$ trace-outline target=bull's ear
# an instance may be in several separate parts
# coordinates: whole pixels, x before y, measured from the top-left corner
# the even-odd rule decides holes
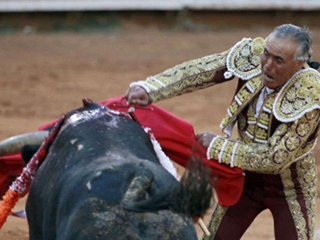
[[[129,210],[136,211],[140,211],[136,208],[139,204],[140,206],[139,202],[143,202],[149,198],[148,190],[150,187],[154,179],[154,176],[152,172],[142,164],[140,164],[135,175],[122,199],[121,204],[123,207]]]

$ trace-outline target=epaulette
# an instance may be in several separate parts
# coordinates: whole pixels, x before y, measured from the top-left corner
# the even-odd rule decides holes
[[[244,80],[250,79],[260,74],[261,72],[261,59],[260,55],[262,54],[265,47],[265,40],[259,37],[252,40],[251,38],[244,38],[240,41],[232,48],[228,54],[226,62],[227,62],[227,70],[224,75],[226,79],[228,79],[234,76],[238,77]]]
[[[320,109],[320,76],[319,72],[313,69],[308,67],[299,71],[284,85],[278,94],[275,100],[273,107],[273,113],[277,120],[284,122],[292,122],[300,118],[305,114],[315,109]]]

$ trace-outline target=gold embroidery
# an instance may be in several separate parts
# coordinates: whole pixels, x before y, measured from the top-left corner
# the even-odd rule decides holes
[[[240,105],[234,100],[231,104],[229,108],[231,114],[234,115],[237,111],[241,105]]]
[[[231,159],[232,153],[233,148],[234,146],[232,142],[227,142],[227,143],[224,149],[223,150],[222,159]]]
[[[268,126],[270,119],[270,114],[263,112],[265,113],[261,113],[260,115],[260,119],[259,119],[260,121],[259,122],[264,125],[267,126]]]
[[[255,55],[260,56],[263,52],[266,44],[266,40],[260,37],[258,37],[254,39],[252,45],[252,51],[254,54]]]
[[[301,141],[299,137],[297,136],[292,136],[294,137],[287,138],[285,142],[285,145],[288,150],[292,152],[293,151],[297,149],[300,145]]]
[[[271,111],[272,111],[273,106],[276,96],[277,93],[275,92],[273,93],[272,93],[268,95],[267,96],[265,100],[264,107]]]
[[[301,137],[303,137],[307,135],[310,131],[310,123],[308,122],[303,122],[299,124],[296,129],[297,134]]]
[[[299,150],[296,155],[297,158],[299,158],[305,154],[309,153],[315,146],[316,142],[316,139],[315,139],[312,141],[308,142],[302,147]]]
[[[256,77],[249,80],[246,84],[247,85],[251,87],[253,89],[255,90],[253,91],[261,90],[262,86],[263,88],[263,83],[261,77],[260,75],[260,77]]]
[[[215,54],[207,56],[202,58],[189,61],[185,62],[152,77],[147,78],[145,87],[149,93],[150,100],[154,102],[172,97],[184,93],[193,91],[198,89],[202,89],[215,84],[213,80],[215,75],[217,71],[226,67],[226,58],[228,51],[219,54]],[[153,87],[148,88],[148,84]]]
[[[299,196],[293,194],[294,190],[289,191],[289,189],[285,191],[286,198],[288,203],[291,202],[295,207],[290,209],[297,227],[299,239],[307,239],[307,236],[313,236],[314,232],[315,222],[315,200],[317,193],[317,179],[315,165],[315,159],[311,153],[304,158],[297,162],[296,166],[298,175],[297,179],[301,187],[302,192],[304,196]],[[305,219],[302,215],[302,213],[296,214],[298,207],[299,203],[297,202],[298,198],[300,199],[302,198],[305,203],[308,222],[305,222]],[[288,175],[283,174],[282,179],[286,182],[292,181]],[[304,227],[307,223],[308,227]],[[309,232],[306,230],[309,229]]]
[[[305,114],[307,120],[310,121],[314,119],[317,115],[318,114],[314,111],[310,111],[312,112],[307,112],[306,115]]]
[[[238,123],[240,130],[244,131],[243,130],[245,129],[246,125],[246,120],[243,114],[241,113],[240,112],[238,119]]]
[[[288,205],[294,221],[298,235],[298,239],[301,240],[305,240],[307,239],[306,230],[306,224],[307,224],[304,217],[299,204],[297,200],[297,195],[296,195],[294,187],[295,187],[293,182],[291,178],[291,173],[290,169],[286,169],[286,170],[282,172],[281,177],[284,187],[284,191]]]
[[[252,141],[252,139],[247,136],[244,132],[239,129],[239,130],[238,134],[239,132],[238,138],[239,136],[239,141],[240,141],[246,144],[249,143],[253,142]]]
[[[279,121],[284,122],[288,122],[295,121],[303,115],[311,111],[316,108],[319,109],[320,107],[320,76],[318,72],[309,68],[297,72],[297,74],[293,76],[281,90],[278,95],[275,101],[274,115]]]
[[[281,137],[279,136],[278,136],[271,138],[270,141],[269,141],[272,146],[275,146],[279,144],[281,139]]]
[[[268,130],[258,127],[257,126],[255,137],[256,135],[256,139],[262,140],[266,140],[268,136],[267,131]]]
[[[307,153],[312,151],[312,144],[307,144],[307,140],[310,135],[313,134],[319,123],[319,118],[317,118],[313,118],[309,125],[313,127],[306,136],[300,137],[297,133],[299,126],[307,121],[305,116],[293,123],[282,123],[275,131],[269,139],[266,135],[266,130],[258,127],[253,134],[250,134],[253,125],[249,123],[247,128],[244,132],[239,129],[239,133],[240,139],[244,142],[230,140],[230,139],[219,136],[216,144],[213,144],[212,148],[208,149],[208,152],[211,159],[218,159],[222,162],[228,164],[230,163],[232,155],[234,162],[234,166],[239,167],[246,170],[263,173],[271,173],[275,174],[280,173],[290,166],[293,162],[297,161],[299,157],[303,157]],[[228,144],[237,144],[236,152],[232,153],[229,150],[233,148]],[[268,139],[264,144],[252,142],[260,139]],[[228,142],[224,145],[229,147],[227,148],[221,149],[222,144]],[[319,110],[314,110],[317,114],[318,117],[319,117]]]
[[[229,72],[242,79],[247,80],[256,76],[261,73],[261,61],[259,51],[260,53],[263,44],[263,40],[262,42],[260,37],[253,40],[245,38],[239,42],[232,48],[227,57],[227,67]]]
[[[284,124],[281,124],[277,129],[278,136],[279,134],[280,136],[285,134],[288,130],[288,125]]]
[[[214,159],[219,159],[220,149],[221,151],[224,141],[222,138],[218,138],[212,145],[211,149],[211,153],[215,155],[217,157]]]
[[[243,88],[237,95],[237,96],[241,102],[245,102],[251,94],[246,88]]]
[[[282,149],[275,151],[275,152],[273,156],[273,161],[277,164],[283,164],[287,159],[289,155],[287,151],[283,149]]]
[[[210,231],[211,235],[208,237],[204,234],[202,238],[202,240],[210,240],[214,239],[214,237],[222,220],[222,219],[226,212],[228,208],[227,207],[223,207],[219,205],[215,205],[217,206],[215,207],[210,220],[207,226],[209,231]]]
[[[236,118],[239,113],[241,112],[244,107],[246,107],[259,92],[262,88],[263,87],[263,83],[260,76],[257,77],[252,79],[248,81],[248,83],[243,86],[234,97],[233,101],[228,109],[232,116],[231,117],[228,113],[222,121],[220,126],[224,131],[224,129],[232,120]],[[252,88],[253,92],[248,91],[247,84],[249,84]],[[237,99],[241,101],[241,105],[237,100]]]
[[[248,124],[255,124],[256,120],[255,113],[255,106],[257,101],[254,101],[253,104],[250,104],[247,115],[248,115]]]

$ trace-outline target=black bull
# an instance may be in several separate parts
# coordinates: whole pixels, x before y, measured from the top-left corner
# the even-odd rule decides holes
[[[205,178],[199,180],[199,175],[195,176],[190,174],[180,183],[160,165],[148,136],[141,127],[128,117],[114,114],[108,108],[92,103],[86,103],[84,107],[67,114],[67,118],[61,130],[50,148],[44,161],[39,168],[31,186],[27,203],[27,213],[31,240],[92,240],[121,239],[170,239],[179,240],[198,239],[191,218],[198,217],[208,208],[212,192]]]

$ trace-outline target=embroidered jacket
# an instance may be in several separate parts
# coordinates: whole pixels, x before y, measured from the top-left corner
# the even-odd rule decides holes
[[[279,175],[281,179],[283,192],[293,216],[299,235],[299,239],[305,239],[305,225],[312,231],[314,225],[315,203],[317,178],[313,151],[319,131],[320,113],[320,74],[305,64],[304,68],[298,72],[281,88],[266,96],[257,118],[255,112],[257,100],[264,86],[261,75],[261,61],[260,56],[266,44],[263,38],[249,39],[245,38],[229,50],[220,54],[215,54],[180,64],[162,73],[132,84],[141,86],[148,92],[152,102],[171,97],[187,92],[207,87],[230,79],[235,76],[239,78],[239,87],[228,109],[226,117],[222,119],[221,127],[224,132],[237,121],[238,125],[238,139],[234,140],[229,137],[217,136],[211,142],[207,152],[207,159],[216,159],[220,162],[241,168],[248,171],[265,174],[274,174]],[[302,197],[309,212],[308,224],[304,219],[297,199]],[[300,190],[296,190],[298,185]]]

